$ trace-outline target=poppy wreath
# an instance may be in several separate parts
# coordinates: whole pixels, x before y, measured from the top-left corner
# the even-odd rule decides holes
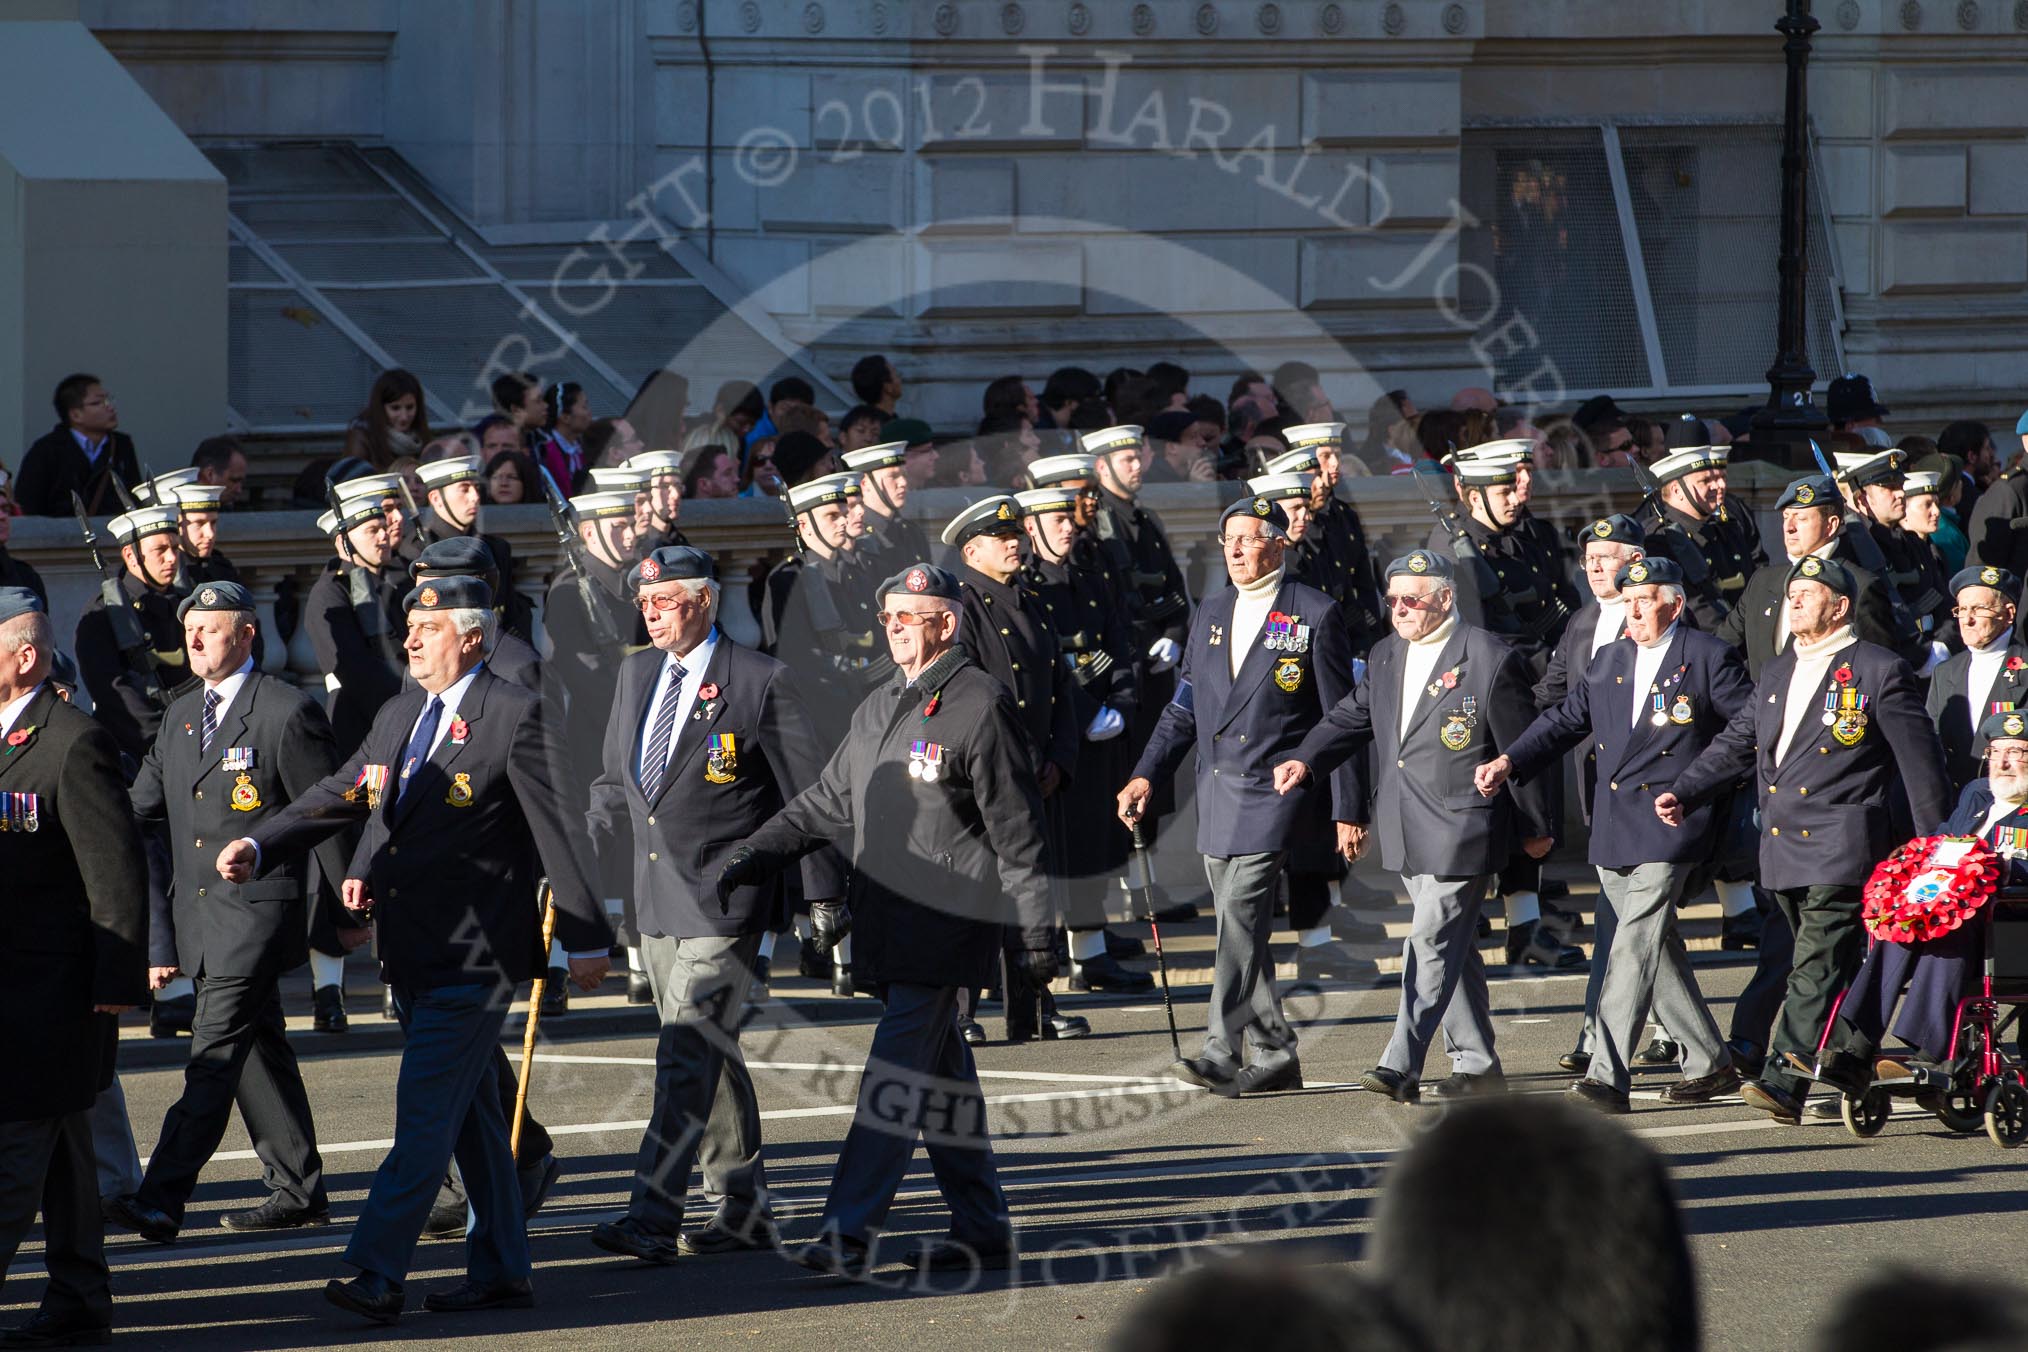
[[[1998,854],[1983,839],[1936,835],[1913,839],[1877,865],[1862,892],[1862,917],[1869,934],[1878,941],[1918,943],[1953,932],[1980,909],[1998,889],[2002,868]],[[1968,846],[1954,866],[1946,867],[1934,862],[1937,850],[1948,843]]]

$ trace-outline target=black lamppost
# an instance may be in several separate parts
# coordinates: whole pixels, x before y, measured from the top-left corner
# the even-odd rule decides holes
[[[1810,14],[1810,0],[1788,0],[1787,13],[1774,25],[1785,37],[1786,89],[1781,166],[1782,187],[1780,233],[1777,353],[1767,375],[1771,387],[1768,402],[1753,418],[1753,441],[1757,457],[1801,468],[1815,466],[1804,439],[1824,434],[1829,424],[1822,410],[1811,401],[1811,388],[1816,377],[1807,357],[1807,214],[1808,192],[1807,120],[1807,68],[1812,36],[1822,25]]]

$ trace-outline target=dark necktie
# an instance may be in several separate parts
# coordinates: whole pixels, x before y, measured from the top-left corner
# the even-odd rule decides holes
[[[201,741],[200,754],[207,753],[217,731],[217,711],[220,701],[216,688],[209,688],[204,691],[202,717],[200,737]]]
[[[404,753],[397,793],[397,803],[406,792],[413,776],[428,759],[434,744],[442,710],[441,699],[431,696]]]
[[[645,798],[651,802],[656,798],[665,776],[679,701],[679,696],[685,673],[680,663],[672,659],[669,664],[665,695],[656,717],[640,767],[640,783]]]

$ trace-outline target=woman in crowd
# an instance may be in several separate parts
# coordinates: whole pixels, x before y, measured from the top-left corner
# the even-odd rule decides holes
[[[377,472],[386,471],[396,458],[414,455],[431,437],[422,389],[415,375],[397,367],[382,373],[374,382],[365,406],[348,426],[345,454],[367,462]]]

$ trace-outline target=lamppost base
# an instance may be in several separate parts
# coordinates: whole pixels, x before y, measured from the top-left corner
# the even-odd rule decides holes
[[[1829,433],[1829,422],[1822,409],[1811,402],[1797,404],[1765,406],[1755,414],[1746,457],[1735,454],[1734,459],[1754,459],[1809,473],[1818,472],[1818,465],[1808,443],[1813,439],[1824,445]]]

